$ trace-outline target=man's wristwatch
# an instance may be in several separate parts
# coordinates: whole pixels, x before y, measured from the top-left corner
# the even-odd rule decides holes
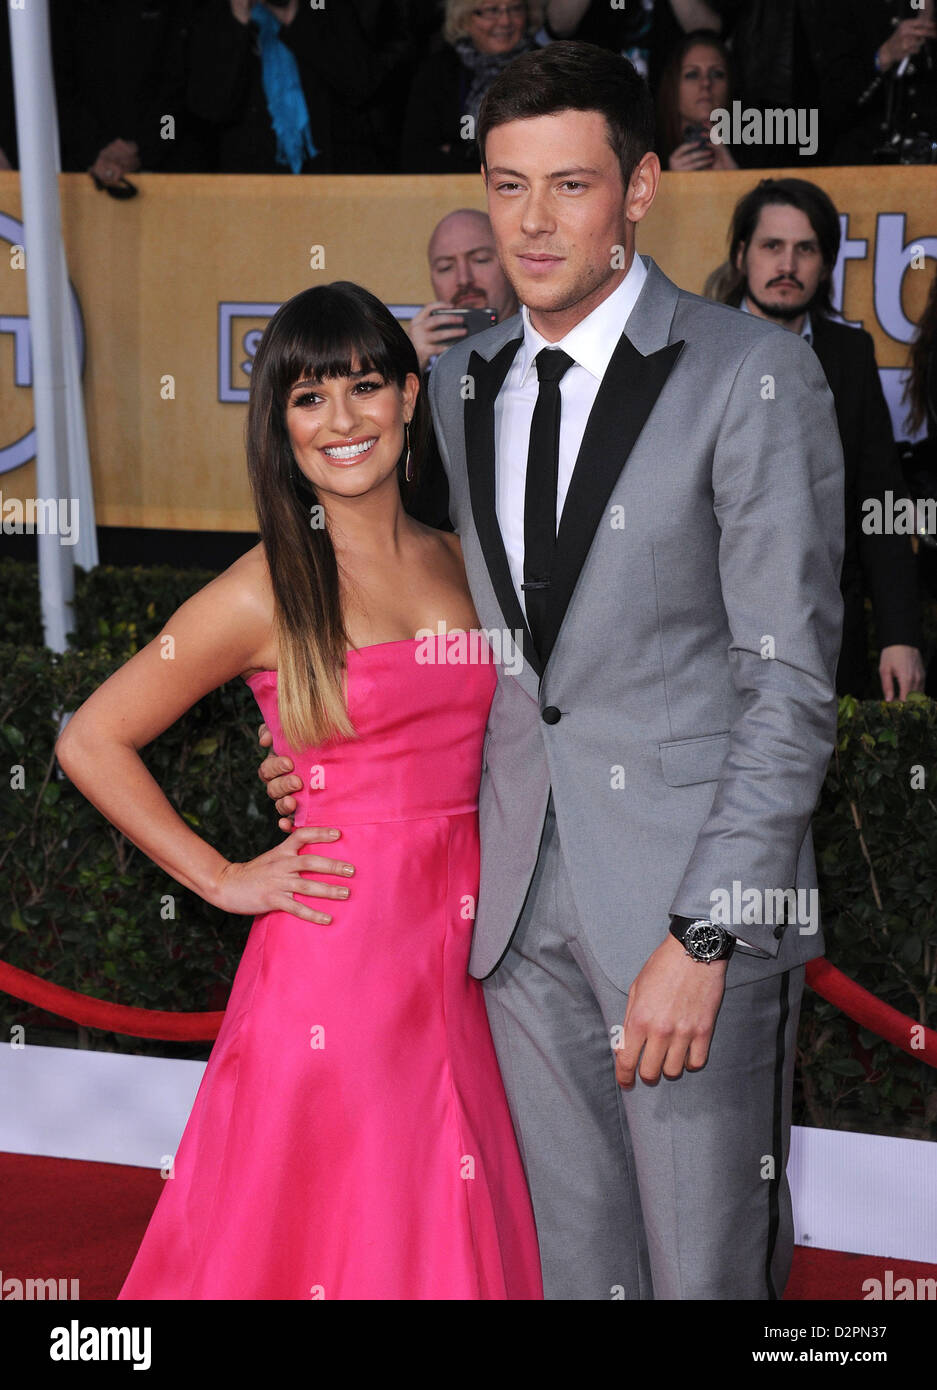
[[[670,932],[684,947],[686,952],[692,959],[707,964],[715,961],[728,959],[734,949],[736,942],[735,936],[723,927],[704,918],[696,919],[677,916],[671,916]]]

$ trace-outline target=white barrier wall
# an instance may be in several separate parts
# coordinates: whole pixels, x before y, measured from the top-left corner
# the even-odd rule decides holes
[[[204,1063],[99,1052],[30,1046],[19,1049],[0,1045],[0,1151],[108,1162],[155,1168],[163,1167],[176,1148],[204,1071]],[[937,1144],[847,1132],[794,1127],[789,1170],[798,1245],[937,1263]]]

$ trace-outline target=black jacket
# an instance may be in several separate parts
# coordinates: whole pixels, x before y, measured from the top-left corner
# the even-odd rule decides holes
[[[50,31],[63,171],[83,171],[93,164],[102,148],[118,137],[138,144],[142,169],[185,173],[198,169],[203,155],[200,128],[185,109],[185,47],[199,8],[199,0],[80,0],[51,0]],[[163,138],[164,117],[172,114],[175,124],[174,139]]]
[[[480,160],[475,140],[462,139],[462,116],[473,74],[463,65],[458,51],[440,36],[431,42],[426,56],[414,75],[405,114],[400,151],[400,169],[409,173],[474,173],[480,170]]]
[[[871,601],[877,649],[896,644],[921,647],[915,559],[908,535],[869,535],[862,530],[863,502],[891,490],[896,498],[904,495],[889,412],[881,385],[871,335],[816,313],[812,314],[813,344],[833,395],[844,455],[846,526],[841,586],[845,604],[843,641],[837,675],[838,693],[878,695],[869,667],[864,602],[867,596]]]
[[[798,155],[785,145],[764,145],[751,147],[761,167],[772,167],[824,163],[832,132],[827,110],[826,75],[830,60],[827,32],[828,6],[823,0],[711,0],[723,21],[723,35],[730,43],[739,91],[734,94],[748,108],[817,108],[820,113],[818,126],[819,148],[813,156]]]
[[[318,153],[304,162],[301,173],[379,173],[393,170],[407,67],[414,46],[407,32],[405,0],[341,0],[316,10],[301,4],[291,25],[281,28],[278,37],[295,55],[309,115],[311,137]],[[221,172],[289,172],[275,161],[276,142],[263,89],[257,30],[253,22],[243,26],[232,16],[228,0],[208,0],[193,28],[188,50],[187,99],[189,110],[215,131],[215,168]]]

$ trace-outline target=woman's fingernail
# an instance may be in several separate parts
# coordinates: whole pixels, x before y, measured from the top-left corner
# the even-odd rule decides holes
[[[341,870],[341,872],[346,875],[352,875],[354,872],[354,866],[349,864],[343,864]]]
[[[343,898],[347,898],[349,896],[350,890],[343,887],[338,889],[338,895]]]

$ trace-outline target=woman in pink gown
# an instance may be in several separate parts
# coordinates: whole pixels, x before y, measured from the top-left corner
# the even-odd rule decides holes
[[[120,1299],[542,1299],[539,1252],[526,1183],[492,1044],[480,984],[466,973],[479,877],[477,803],[483,738],[496,679],[489,648],[479,632],[351,643],[342,675],[346,709],[355,735],[291,745],[282,731],[282,673],[263,663],[242,672],[272,733],[276,752],[288,753],[302,779],[292,841],[301,840],[296,856],[313,856],[325,833],[312,827],[339,827],[340,839],[330,849],[356,867],[351,880],[336,872],[305,873],[302,861],[275,857],[278,850],[221,877],[251,881],[295,861],[293,909],[275,905],[255,916],[220,1030],[164,1187],[121,1293]],[[282,307],[265,332],[252,377],[252,396],[261,392],[257,363],[308,322],[305,369],[327,360],[323,388],[343,374],[325,348],[316,354],[315,323],[342,308],[357,329],[351,361],[380,359],[381,344],[368,344],[376,320],[409,379],[417,365],[409,339],[379,302],[357,287],[340,284],[304,292]],[[148,844],[131,811],[117,806],[105,788],[122,770],[109,766],[93,703],[140,658],[141,652],[92,697],[65,770],[122,830],[187,882],[165,847]],[[352,513],[341,511],[341,499],[356,502],[382,485],[355,494],[348,469],[328,525],[352,534]],[[432,555],[453,542],[407,518],[414,540]],[[223,623],[221,591],[201,630],[209,643],[212,620]],[[364,423],[383,439],[383,415],[360,407]],[[301,433],[292,435],[298,466],[306,473]],[[182,632],[188,653],[183,609],[165,628]],[[202,882],[192,855],[184,862],[190,882]],[[357,446],[336,444],[336,469]],[[258,497],[263,551],[268,511]],[[348,897],[321,897],[350,882]]]

